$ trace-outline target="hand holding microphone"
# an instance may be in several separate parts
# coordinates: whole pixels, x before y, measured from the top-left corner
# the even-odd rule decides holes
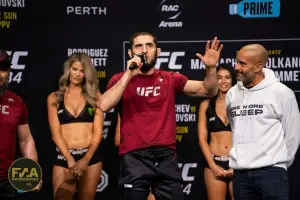
[[[139,68],[140,67],[145,63],[147,63],[147,59],[145,54],[143,53],[141,54],[135,54],[132,59],[127,62],[127,66],[129,65],[128,69],[132,71],[134,71],[134,70]]]

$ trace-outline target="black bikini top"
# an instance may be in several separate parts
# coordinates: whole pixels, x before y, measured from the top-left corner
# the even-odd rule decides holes
[[[218,116],[215,110],[216,110],[216,98],[214,98],[210,100],[209,105],[206,112],[207,122],[208,133],[209,132],[214,132],[227,131],[231,131],[231,128],[229,122],[226,126],[223,122]]]
[[[65,124],[83,122],[91,122],[91,124],[94,120],[94,116],[95,114],[94,109],[87,101],[85,105],[85,106],[81,112],[78,116],[79,117],[75,117],[70,113],[69,113],[65,106],[64,101],[64,99],[63,99],[58,108],[58,112],[57,112],[60,123],[61,124]]]

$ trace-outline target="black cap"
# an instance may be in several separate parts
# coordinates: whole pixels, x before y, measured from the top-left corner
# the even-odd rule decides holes
[[[1,49],[0,50],[0,70],[7,71],[9,70],[11,66],[11,62],[9,56],[6,51],[5,51]]]

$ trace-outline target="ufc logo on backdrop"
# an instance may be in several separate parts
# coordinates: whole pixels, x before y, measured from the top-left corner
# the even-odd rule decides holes
[[[168,63],[168,68],[172,70],[181,70],[182,68],[182,64],[176,64],[177,58],[178,57],[186,56],[184,51],[177,51],[175,52],[161,52],[159,58],[157,58],[157,62],[156,63],[155,68],[158,69],[160,68],[162,63]]]
[[[8,114],[10,113],[6,110],[10,107],[6,105],[0,105],[0,110],[2,114]]]
[[[10,71],[9,78],[9,83],[13,82],[20,83],[21,83],[22,79],[23,71],[24,71],[26,66],[24,63],[25,62],[26,64],[26,60],[28,55],[28,51],[7,51],[7,52],[11,59],[11,67],[12,71]]]
[[[25,65],[24,64],[20,64],[19,61],[20,57],[21,57],[25,56],[24,57],[28,56],[28,51],[17,51],[11,52],[13,51],[7,51],[8,55],[11,56],[11,61],[12,65],[11,68],[15,70],[23,70],[25,69]]]
[[[184,194],[189,195],[191,193],[192,185],[195,179],[195,178],[194,174],[197,169],[198,163],[178,163],[179,168],[183,169],[182,170],[181,174],[184,182],[183,187],[183,193],[186,193]],[[194,175],[191,175],[192,174]]]
[[[148,95],[153,94],[153,96],[158,96],[160,95],[159,90],[160,90],[160,86],[155,87],[151,86],[152,87],[137,87],[137,95],[142,96],[150,96]]]
[[[197,168],[198,163],[188,163],[182,164],[184,163],[178,163],[179,168],[182,168],[182,177],[184,181],[194,181],[195,177],[196,176],[192,176],[188,175],[190,171],[191,168]]]

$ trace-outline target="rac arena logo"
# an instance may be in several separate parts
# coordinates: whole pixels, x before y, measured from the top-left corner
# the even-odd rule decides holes
[[[161,21],[159,25],[159,27],[164,27],[173,28],[182,27],[183,25],[182,21],[179,21],[178,18],[183,11],[183,6],[176,0],[162,0],[162,1],[157,8],[158,12],[168,21]]]

